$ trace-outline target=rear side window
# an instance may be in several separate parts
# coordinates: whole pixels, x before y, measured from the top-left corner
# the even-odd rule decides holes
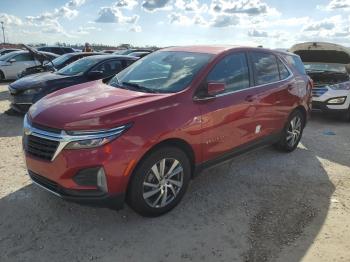
[[[282,62],[280,59],[276,59],[278,60],[278,65],[280,76],[280,80],[281,80],[285,79],[289,77],[290,73],[286,67]]]
[[[246,57],[244,53],[236,53],[228,55],[218,62],[209,74],[207,78],[207,82],[218,82],[225,83],[226,87],[225,92],[230,92],[247,88],[249,87],[249,72]]]
[[[115,74],[119,72],[123,69],[122,62],[119,60],[110,60],[112,61],[107,61],[99,65],[95,68],[94,67],[93,71],[102,71],[105,76],[107,76]]]
[[[295,68],[298,72],[299,73],[303,75],[306,75],[306,73],[303,62],[302,61],[299,56],[293,55],[284,55],[284,57],[288,63],[290,65]]]
[[[253,66],[254,67],[255,85],[261,85],[276,82],[280,80],[279,69],[278,70],[277,58],[273,54],[258,52],[252,52],[251,55]]]

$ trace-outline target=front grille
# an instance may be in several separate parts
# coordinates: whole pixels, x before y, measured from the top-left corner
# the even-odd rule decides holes
[[[26,143],[25,147],[27,152],[32,155],[42,159],[48,160],[52,159],[56,151],[59,144],[59,142],[51,140],[46,139],[32,135],[30,135],[26,137]]]
[[[33,172],[29,170],[28,172],[32,180],[42,186],[54,192],[58,192],[59,191],[59,187],[57,183],[48,179]]]
[[[326,93],[328,90],[328,88],[324,87],[315,87],[312,89],[312,93],[313,97],[319,97]]]

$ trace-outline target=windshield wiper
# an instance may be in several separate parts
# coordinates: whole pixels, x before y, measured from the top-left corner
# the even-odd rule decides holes
[[[136,89],[137,90],[139,90],[151,93],[155,93],[157,92],[153,89],[142,86],[136,83],[128,82],[122,82],[122,85],[132,87]]]

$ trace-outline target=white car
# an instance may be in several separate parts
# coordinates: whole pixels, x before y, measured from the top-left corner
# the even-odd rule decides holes
[[[37,54],[34,54],[28,51],[15,51],[4,55],[0,57],[0,80],[12,80],[17,78],[17,75],[27,68],[40,65],[41,63],[39,58],[38,60]],[[42,55],[46,58],[46,63],[59,56],[54,54],[46,52],[37,52]]]
[[[307,74],[314,80],[313,97],[313,109],[322,111],[326,113],[330,113],[341,114],[346,120],[350,120],[350,51],[348,48],[335,44],[319,42],[308,42],[310,43],[305,43],[294,45],[289,51],[299,55],[304,63]]]

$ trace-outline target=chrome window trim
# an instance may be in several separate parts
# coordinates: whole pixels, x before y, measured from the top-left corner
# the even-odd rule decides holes
[[[66,131],[62,130],[60,134],[47,131],[36,128],[31,125],[28,120],[27,113],[24,118],[23,127],[24,135],[28,136],[31,135],[45,139],[60,142],[51,160],[52,162],[56,158],[61,151],[65,148],[65,146],[71,142],[93,139],[97,139],[120,135],[124,131],[131,125],[125,125],[110,129],[107,130],[81,131],[81,134],[77,135],[69,135]]]
[[[225,93],[220,94],[213,96],[207,96],[202,98],[200,97],[194,97],[193,99],[196,101],[205,101],[210,100],[232,94],[253,89],[264,87],[270,85],[277,84],[282,82],[287,81],[294,77],[294,74],[289,67],[279,56],[272,53],[271,54],[273,55],[282,62],[287,69],[289,73],[289,76],[286,78],[282,79],[278,81],[273,82],[259,85],[255,85],[239,90],[232,91]]]

